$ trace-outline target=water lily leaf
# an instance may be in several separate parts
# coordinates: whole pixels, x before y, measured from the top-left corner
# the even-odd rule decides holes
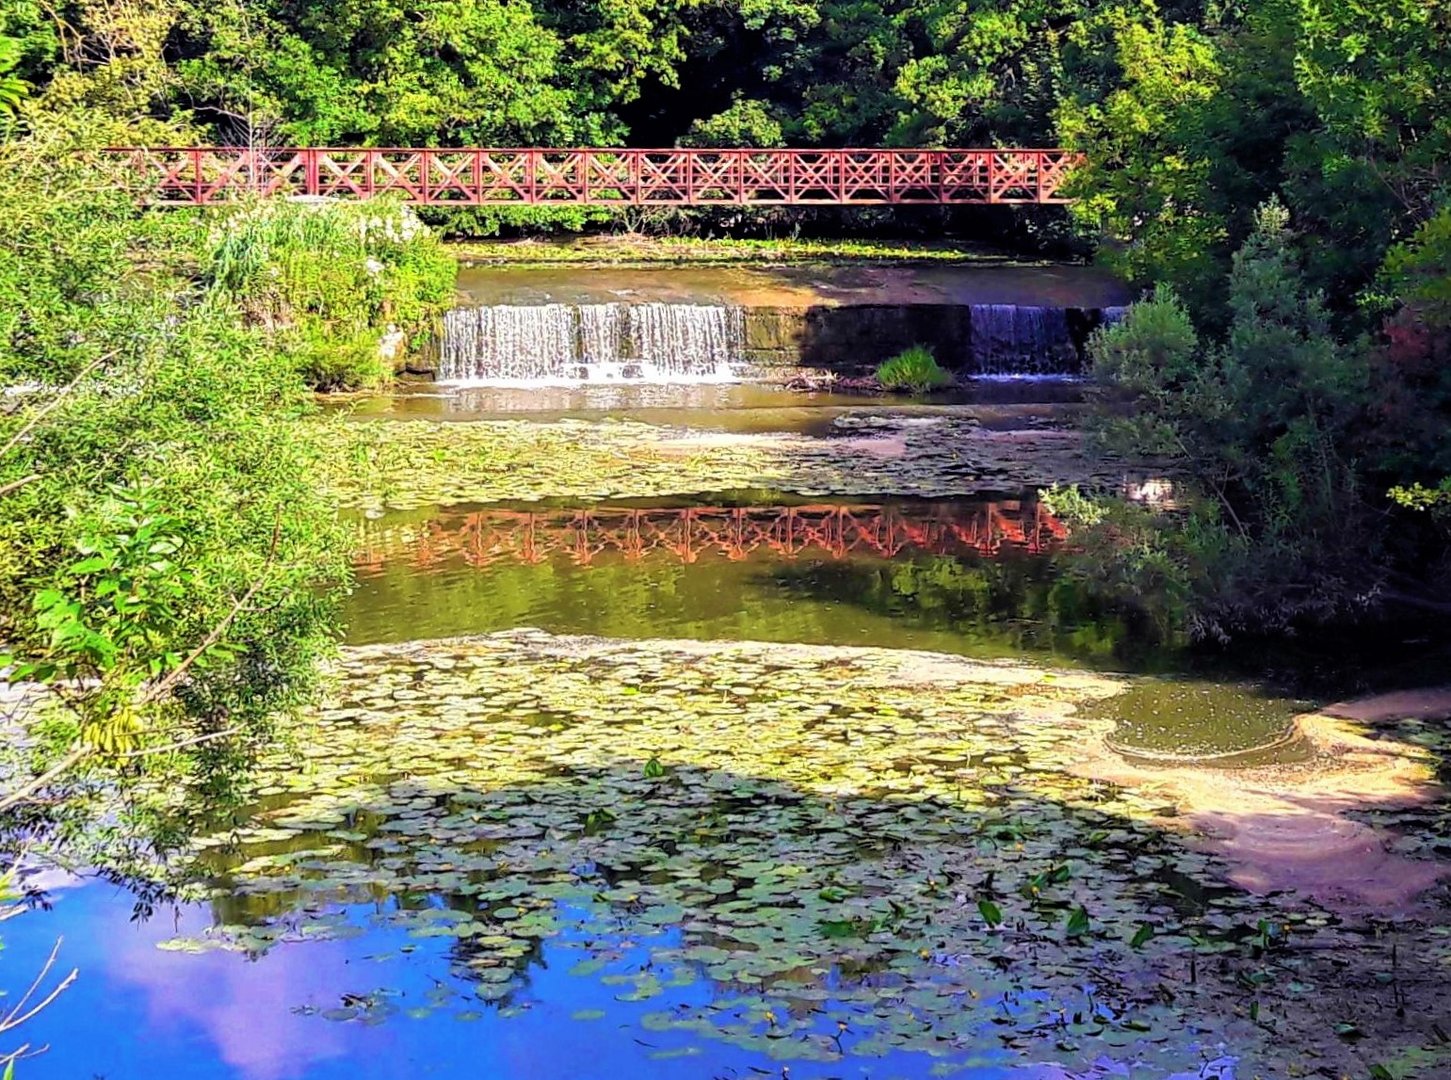
[[[1070,937],[1080,936],[1088,932],[1090,928],[1090,920],[1087,910],[1080,905],[1072,911],[1065,922],[1065,932]]]
[[[979,900],[977,906],[980,913],[989,926],[995,928],[1003,922],[1003,914],[999,906],[992,901],[985,898]]]

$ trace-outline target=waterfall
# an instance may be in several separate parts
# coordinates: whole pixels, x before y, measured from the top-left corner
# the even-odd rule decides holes
[[[721,381],[732,380],[742,360],[745,337],[744,310],[720,305],[616,302],[596,304],[496,305],[452,310],[445,315],[439,351],[438,379],[442,382],[508,383],[529,382],[602,382],[626,380],[645,382]]]
[[[970,306],[971,358],[971,374],[991,376],[1056,376],[1077,374],[1081,366],[1079,351],[1070,328],[1068,311],[1064,308],[998,304]]]

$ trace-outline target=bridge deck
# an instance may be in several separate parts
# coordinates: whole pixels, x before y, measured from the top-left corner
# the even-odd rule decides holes
[[[157,204],[202,205],[224,202],[240,194],[365,198],[395,192],[412,204],[464,206],[573,205],[612,206],[994,204],[1066,202],[1059,189],[1080,156],[1062,149],[768,149],[527,149],[170,147],[117,149],[134,170],[135,183],[148,199]]]

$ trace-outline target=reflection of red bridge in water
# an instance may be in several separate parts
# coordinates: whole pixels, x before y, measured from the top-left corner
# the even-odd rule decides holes
[[[891,557],[907,552],[995,556],[1009,549],[1037,555],[1055,547],[1066,535],[1066,528],[1036,502],[1005,500],[912,508],[828,505],[786,507],[647,509],[601,509],[535,512],[488,510],[448,517],[413,526],[365,526],[356,564],[374,570],[403,556],[422,567],[457,556],[469,565],[485,566],[504,561],[536,565],[562,556],[585,567],[599,556],[616,554],[631,562],[666,553],[688,564],[710,555],[739,561],[761,551],[789,560],[805,555],[837,560],[858,556]]]

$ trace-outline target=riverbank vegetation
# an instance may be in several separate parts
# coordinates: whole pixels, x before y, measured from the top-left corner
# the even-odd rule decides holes
[[[921,345],[915,345],[892,357],[877,367],[875,375],[878,384],[883,390],[923,393],[951,385],[953,376],[939,364],[930,349]]]
[[[609,267],[675,265],[856,264],[861,262],[987,266],[998,265],[1048,265],[1041,260],[1008,256],[1001,251],[961,241],[854,237],[848,238],[785,236],[767,238],[722,236],[657,236],[634,233],[551,239],[527,237],[504,240],[460,240],[450,246],[462,262],[471,265]]]
[[[400,207],[246,206],[213,215],[142,211],[116,186],[73,128],[34,123],[0,148],[7,183],[0,192],[0,382],[9,388],[0,409],[0,641],[9,679],[47,692],[28,701],[40,719],[4,745],[10,788],[1,805],[27,824],[16,835],[32,850],[52,837],[64,839],[75,859],[78,837],[112,838],[114,830],[92,828],[98,799],[115,797],[114,779],[158,774],[206,787],[212,812],[280,714],[308,700],[337,632],[336,591],[346,579],[346,538],[315,480],[325,447],[308,384],[360,381],[380,373],[379,341],[397,326],[416,330],[451,283],[452,263],[420,224]]]
[[[375,388],[390,380],[399,361],[422,346],[443,309],[451,303],[457,267],[454,258],[408,206],[377,199],[366,204],[261,202],[211,221],[203,265],[209,288],[239,307],[248,323],[264,329],[275,347],[290,357],[308,385],[322,391]]]
[[[1451,385],[1445,350],[1448,320],[1446,255],[1435,249],[1451,210],[1444,210],[1390,252],[1376,284],[1385,290],[1383,324],[1352,336],[1339,332],[1327,294],[1311,288],[1287,209],[1273,199],[1259,210],[1254,230],[1233,258],[1226,285],[1225,332],[1215,335],[1168,284],[1131,309],[1123,322],[1100,331],[1090,348],[1101,408],[1096,429],[1105,445],[1120,452],[1159,455],[1184,475],[1177,507],[1168,513],[1058,492],[1054,504],[1083,527],[1089,552],[1079,570],[1122,596],[1149,597],[1193,637],[1224,641],[1237,634],[1284,633],[1396,612],[1442,618],[1451,608],[1451,535],[1446,512],[1451,479]],[[1437,267],[1408,275],[1401,267]]]

